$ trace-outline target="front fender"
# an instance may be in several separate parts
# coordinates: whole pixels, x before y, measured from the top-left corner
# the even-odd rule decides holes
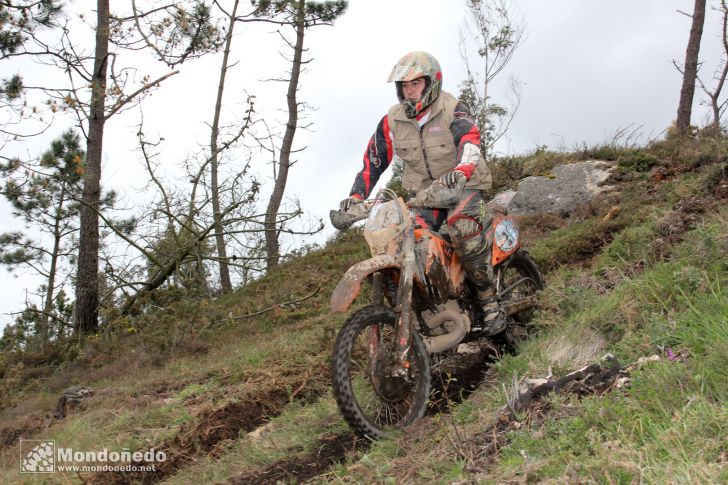
[[[342,278],[333,292],[331,298],[331,307],[334,312],[345,312],[359,293],[361,289],[361,281],[369,275],[384,268],[393,267],[399,267],[400,265],[396,258],[391,255],[379,255],[358,263],[351,267]]]

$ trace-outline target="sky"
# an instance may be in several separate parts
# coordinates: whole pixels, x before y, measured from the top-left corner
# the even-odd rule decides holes
[[[693,3],[683,0],[517,0],[512,3],[517,17],[525,23],[525,39],[492,89],[494,101],[504,101],[508,77],[513,76],[522,83],[521,105],[506,137],[496,148],[502,154],[523,154],[542,146],[557,149],[610,141],[619,130],[632,131],[641,143],[660,136],[675,118],[682,79],[672,61],[683,62],[691,20],[677,10],[691,11]],[[302,150],[290,174],[285,196],[298,198],[309,217],[325,219],[326,229],[304,243],[323,243],[335,233],[328,220],[328,212],[348,195],[369,137],[388,108],[397,101],[393,85],[385,82],[392,67],[401,56],[416,49],[432,53],[443,67],[443,89],[456,94],[465,74],[458,41],[466,11],[460,0],[350,0],[348,11],[331,26],[320,26],[308,31],[305,43],[312,61],[302,79],[298,97],[316,109],[307,113],[308,130],[297,132],[294,145]],[[102,171],[102,187],[119,191],[124,206],[132,210],[146,201],[143,167],[135,145],[139,119],[143,115],[146,134],[165,137],[160,149],[161,168],[170,178],[179,173],[183,159],[198,151],[208,141],[221,54],[182,64],[180,73],[170,78],[138,107],[107,122]],[[281,76],[287,65],[278,54],[283,44],[271,25],[247,25],[237,30],[230,58],[237,62],[229,74],[224,102],[225,120],[233,123],[243,117],[245,93],[256,95],[256,109],[273,124],[285,122],[285,84],[264,80]],[[4,290],[0,305],[0,327],[11,319],[6,315],[21,308],[27,292],[40,282],[23,274],[12,275],[0,267],[0,283]],[[719,13],[708,10],[701,48],[701,74],[708,82],[721,60]],[[3,155],[42,152],[49,139],[38,139],[5,148]],[[0,203],[0,232],[19,228],[4,201]],[[698,103],[706,96],[697,88],[692,123],[704,123],[705,108]],[[270,176],[270,166],[260,157],[254,160],[253,170],[262,178]],[[137,68],[159,74],[167,71],[140,57]],[[45,136],[56,136],[70,125],[59,120]],[[0,63],[1,77],[21,66],[5,62]],[[244,162],[232,157],[225,162],[231,171]],[[93,32],[86,33],[86,49],[93,47]],[[87,2],[68,2],[76,8],[85,8]],[[41,66],[23,72],[42,74]]]

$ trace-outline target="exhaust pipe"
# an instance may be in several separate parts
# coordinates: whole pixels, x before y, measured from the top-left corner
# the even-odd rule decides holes
[[[439,312],[430,319],[425,321],[426,325],[432,329],[442,326],[447,330],[446,334],[433,337],[422,337],[427,350],[428,354],[439,353],[457,346],[465,337],[470,327],[470,321],[466,314],[447,310]]]

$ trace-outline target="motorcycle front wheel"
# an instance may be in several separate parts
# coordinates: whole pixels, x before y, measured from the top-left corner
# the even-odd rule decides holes
[[[509,258],[504,268],[499,274],[499,292],[514,285],[516,285],[508,294],[506,298],[511,301],[516,301],[525,298],[535,296],[537,292],[543,290],[545,286],[542,276],[535,262],[526,251],[520,250]],[[531,322],[535,308],[533,307],[513,315],[515,321],[521,324],[527,324]]]
[[[535,297],[538,292],[544,289],[544,281],[536,264],[526,251],[520,250],[506,262],[504,269],[499,272],[499,291],[503,291],[508,288],[512,288],[504,297],[503,303],[508,303]],[[505,331],[502,335],[510,349],[515,350],[532,335],[533,329],[530,324],[535,310],[535,305],[524,309],[512,315]]]
[[[402,369],[397,366],[396,347],[396,313],[390,308],[379,305],[372,305],[359,310],[351,315],[337,336],[332,359],[332,377],[334,394],[339,408],[347,423],[360,435],[373,439],[384,438],[390,431],[405,427],[425,415],[431,387],[429,356],[418,332],[413,332],[409,358],[410,365],[408,369]]]

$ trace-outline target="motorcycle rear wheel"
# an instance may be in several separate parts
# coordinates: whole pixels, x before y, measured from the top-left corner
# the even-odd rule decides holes
[[[430,363],[428,354],[419,333],[413,332],[409,359],[410,365],[404,377],[389,376],[387,371],[394,362],[396,345],[396,313],[390,308],[380,305],[371,305],[360,310],[351,315],[338,335],[335,344],[331,368],[334,394],[339,408],[347,423],[360,435],[376,440],[387,435],[390,431],[406,427],[425,414],[431,388]],[[369,354],[369,328],[374,325],[378,327],[378,349],[373,360]]]

